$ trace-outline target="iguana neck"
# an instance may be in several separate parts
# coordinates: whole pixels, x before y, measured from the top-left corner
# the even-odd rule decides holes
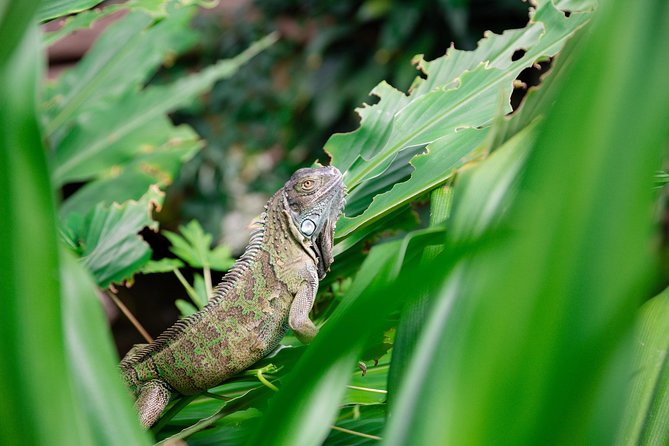
[[[282,190],[280,190],[271,197],[260,220],[263,221],[264,233],[263,248],[272,256],[276,256],[280,257],[285,256],[286,247],[287,243],[292,243],[300,247],[313,259],[314,263],[318,262],[315,254],[311,247],[311,241],[305,238],[298,230],[292,220],[289,208]]]

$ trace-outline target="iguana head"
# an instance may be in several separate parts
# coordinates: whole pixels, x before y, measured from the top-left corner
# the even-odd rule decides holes
[[[318,259],[318,266],[319,277],[323,277],[328,270],[333,260],[332,252],[335,224],[343,208],[346,191],[341,174],[338,169],[332,166],[316,168],[303,168],[295,172],[283,188],[284,202],[293,223],[298,232],[306,239],[311,241],[311,248]]]

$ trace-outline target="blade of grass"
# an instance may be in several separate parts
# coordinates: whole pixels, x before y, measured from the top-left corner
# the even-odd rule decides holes
[[[65,331],[70,368],[70,372],[74,379],[74,387],[86,416],[84,421],[92,432],[96,444],[131,444],[136,445],[149,444],[149,437],[145,430],[141,428],[129,393],[122,383],[118,369],[118,359],[96,291],[92,278],[70,252],[62,250],[61,257],[62,294]]]
[[[37,82],[40,76],[38,34],[34,28],[26,29],[37,1],[9,2],[0,12],[2,31],[0,37],[0,96],[4,104],[0,108],[0,200],[0,242],[3,252],[0,256],[1,309],[0,318],[0,444],[77,444],[87,439],[78,426],[72,426],[72,417],[78,415],[67,369],[61,318],[54,205],[45,158],[35,111]],[[17,35],[8,37],[5,33],[5,20],[13,20],[9,25]]]

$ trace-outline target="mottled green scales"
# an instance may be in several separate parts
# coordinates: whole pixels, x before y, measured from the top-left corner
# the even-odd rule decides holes
[[[332,243],[336,221],[344,204],[345,191],[340,172],[334,167],[299,169],[284,186],[268,202],[264,212],[256,221],[246,251],[215,289],[208,305],[198,312],[176,323],[160,335],[153,343],[135,346],[120,363],[123,379],[136,398],[136,405],[142,424],[148,427],[155,423],[170,399],[179,394],[186,395],[202,392],[250,366],[275,348],[290,327],[302,342],[308,343],[318,331],[308,316],[314,302],[319,280],[326,274],[332,261]]]

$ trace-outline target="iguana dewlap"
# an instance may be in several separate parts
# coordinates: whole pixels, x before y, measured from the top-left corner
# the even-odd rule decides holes
[[[333,167],[299,169],[282,188],[272,196],[255,225],[247,249],[215,289],[208,305],[193,315],[177,322],[158,337],[152,344],[138,345],[129,352],[120,364],[124,380],[136,398],[136,405],[142,424],[148,427],[155,423],[172,397],[198,393],[215,386],[235,374],[247,368],[273,350],[290,327],[301,341],[307,343],[317,334],[318,330],[308,316],[314,302],[319,280],[325,276],[333,260],[332,249],[335,224],[344,204],[345,190],[340,172]]]

